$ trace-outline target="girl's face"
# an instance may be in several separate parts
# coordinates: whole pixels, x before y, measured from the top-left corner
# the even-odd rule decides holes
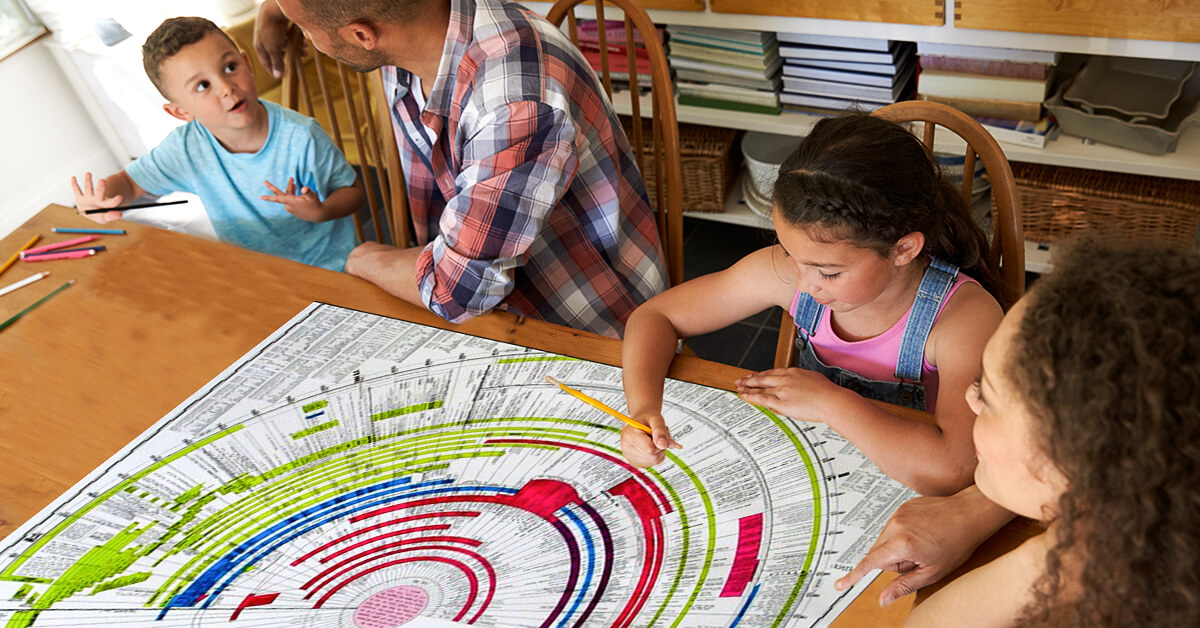
[[[1044,520],[1053,518],[1055,505],[1069,484],[1059,470],[1036,445],[1033,430],[1036,418],[1028,410],[1024,399],[1007,376],[1012,343],[1019,331],[1019,323],[1030,303],[1027,298],[1020,301],[1012,308],[986,346],[982,358],[981,377],[966,393],[968,403],[977,416],[974,426],[974,440],[977,452],[976,484],[989,499],[1009,510],[1030,518]]]
[[[908,263],[915,255],[904,254],[885,257],[873,250],[856,246],[846,241],[824,242],[813,239],[808,229],[788,223],[775,211],[773,220],[779,242],[797,271],[798,288],[811,296],[819,303],[838,313],[846,313],[874,301],[881,296],[898,275],[900,268]]]

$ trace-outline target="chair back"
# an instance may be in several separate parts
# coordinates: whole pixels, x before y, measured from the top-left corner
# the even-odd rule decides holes
[[[673,286],[683,281],[682,177],[675,100],[669,68],[657,28],[641,6],[633,0],[557,0],[547,15],[547,20],[560,29],[566,21],[568,36],[594,67],[598,63],[601,83],[611,103],[613,95],[613,68],[627,68],[618,78],[627,74],[633,123],[630,141],[637,164],[649,188],[653,188],[652,201],[657,211],[657,223],[670,281]],[[592,6],[597,23],[598,42],[590,46],[581,46],[575,7],[586,3]],[[644,84],[638,68],[638,43],[643,45],[649,64],[650,141],[646,142],[642,126],[643,102],[640,92]],[[623,41],[610,42],[606,18],[606,5],[613,5],[623,16]],[[619,54],[624,47],[624,59],[618,59],[609,53]],[[645,58],[640,65],[647,66]]]
[[[368,207],[371,233],[364,233],[364,218],[359,211],[354,214],[355,229],[360,240],[372,239],[404,248],[412,243],[406,190],[397,147],[379,70],[364,74],[355,71],[318,51],[309,44],[306,56],[304,39],[297,31],[290,37],[286,48],[282,93],[282,105],[316,119],[361,176]],[[331,77],[336,74],[336,84]]]
[[[980,159],[991,183],[994,209],[991,219],[992,230],[989,263],[1000,277],[1003,294],[996,297],[1005,305],[1013,303],[1024,294],[1025,280],[1024,237],[1022,232],[1019,195],[1009,162],[997,141],[974,119],[953,107],[930,101],[904,101],[879,108],[872,115],[897,123],[923,122],[922,140],[932,153],[936,128],[941,126],[958,135],[966,144],[962,189],[963,200],[970,206],[973,191],[976,156]],[[796,330],[792,317],[784,312],[776,351],[775,368],[784,368],[795,364],[798,351],[795,346]]]

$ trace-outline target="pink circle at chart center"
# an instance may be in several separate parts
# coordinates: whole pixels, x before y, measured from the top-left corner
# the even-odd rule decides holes
[[[354,612],[353,619],[356,628],[397,628],[418,617],[428,604],[428,594],[424,589],[414,586],[399,586],[380,591],[367,598]]]

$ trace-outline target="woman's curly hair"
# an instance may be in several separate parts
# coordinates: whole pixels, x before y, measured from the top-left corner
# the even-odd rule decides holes
[[[1070,246],[1066,257],[1055,262],[1055,271],[1036,283],[1009,356],[1009,374],[1035,419],[1035,445],[1048,455],[1070,484],[1057,506],[1060,535],[1047,556],[1046,572],[1035,585],[1035,601],[1027,608],[1021,625],[1123,626],[1200,626],[1200,254],[1146,244],[1124,246],[1087,236]]]

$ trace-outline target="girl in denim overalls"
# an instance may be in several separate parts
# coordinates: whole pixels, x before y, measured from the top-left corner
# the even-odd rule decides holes
[[[963,395],[977,376],[983,347],[1002,317],[1001,307],[989,291],[1000,284],[986,264],[988,244],[955,188],[944,181],[928,150],[903,127],[863,113],[821,120],[782,166],[775,186],[773,221],[780,243],[748,255],[729,269],[692,280],[656,296],[635,311],[627,324],[623,354],[623,376],[630,415],[652,427],[653,437],[630,427],[622,431],[622,451],[631,462],[645,467],[662,459],[664,448],[676,446],[661,415],[662,387],[678,339],[714,331],[775,305],[786,309],[795,316],[802,355],[797,368],[771,370],[739,379],[736,386],[743,399],[796,419],[825,422],[857,446],[889,475],[923,494],[949,494],[971,483],[974,466],[973,416]],[[873,399],[933,412],[932,424],[901,419],[874,404]]]

